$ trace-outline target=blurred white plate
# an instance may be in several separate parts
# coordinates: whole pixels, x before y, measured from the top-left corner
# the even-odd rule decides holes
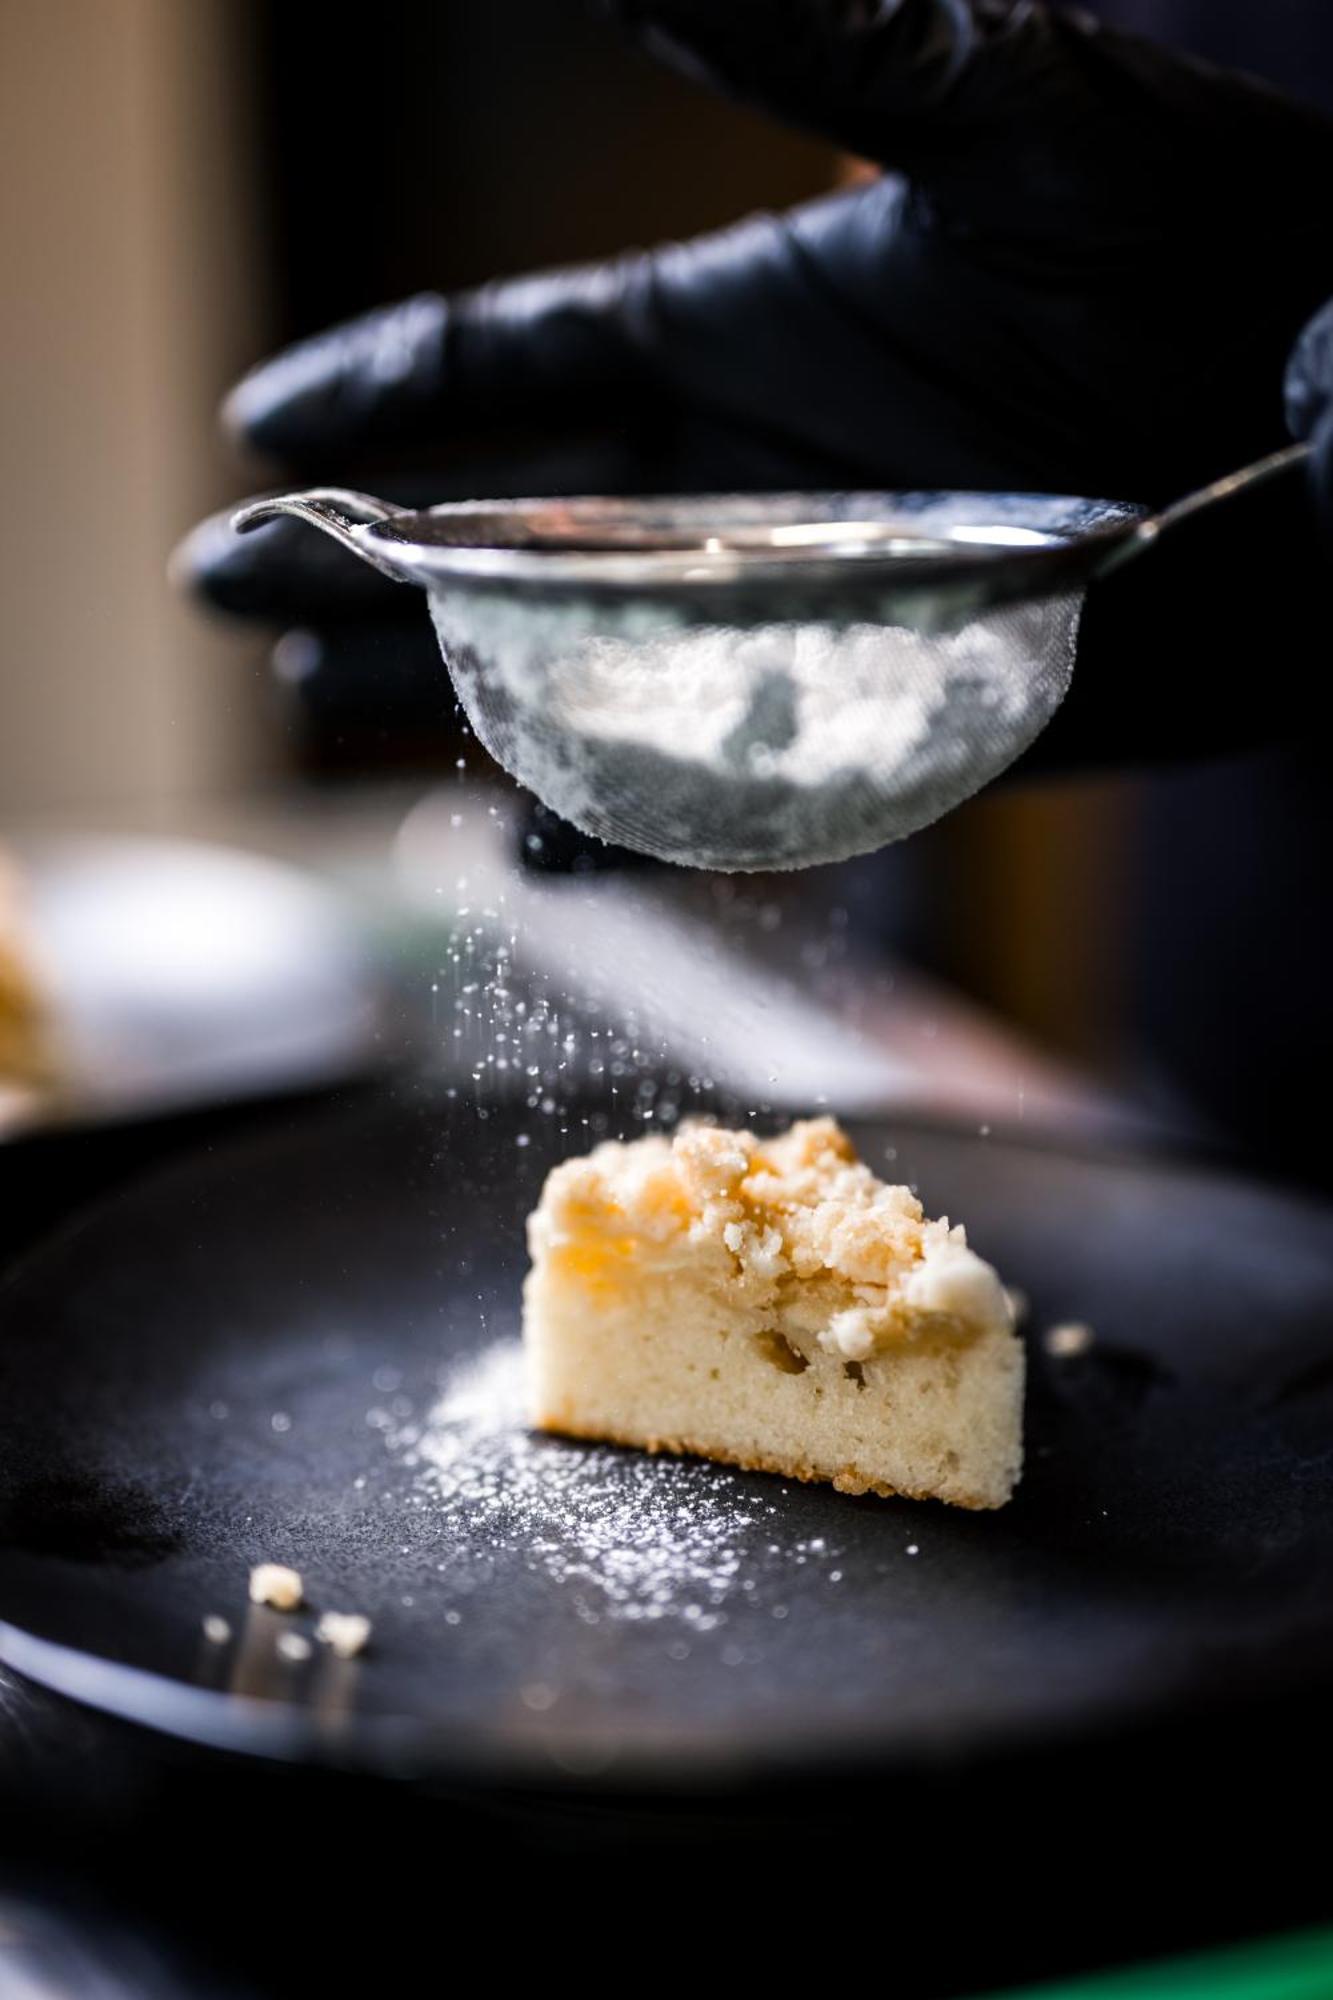
[[[313,1086],[366,1072],[382,1063],[380,982],[373,945],[338,893],[279,861],[200,842],[83,835],[15,841],[39,968],[53,1007],[55,1036],[69,1082],[52,1114],[62,1121],[139,1116]]]

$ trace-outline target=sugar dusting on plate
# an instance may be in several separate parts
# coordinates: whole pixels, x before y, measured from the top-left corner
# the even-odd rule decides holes
[[[755,1495],[753,1480],[716,1465],[569,1441],[530,1431],[525,1415],[523,1356],[519,1342],[503,1340],[460,1369],[422,1428],[408,1427],[389,1440],[418,1468],[436,1502],[481,1544],[508,1550],[571,1598],[577,1615],[587,1622],[675,1620],[700,1633],[725,1624],[729,1606],[756,1589],[750,1554],[761,1537],[768,1554],[784,1553],[796,1571],[835,1554],[823,1540],[775,1540],[776,1501]]]

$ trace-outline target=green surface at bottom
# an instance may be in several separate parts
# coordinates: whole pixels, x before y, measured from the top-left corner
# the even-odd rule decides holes
[[[1232,1950],[1025,1989],[1022,1994],[995,1995],[992,2000],[1333,2000],[1333,1930],[1297,1934]]]

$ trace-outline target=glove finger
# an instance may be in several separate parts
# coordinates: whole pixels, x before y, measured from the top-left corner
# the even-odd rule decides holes
[[[445,299],[429,293],[380,309],[299,343],[253,369],[229,394],[223,408],[224,425],[240,443],[289,464],[346,478],[348,466],[366,452],[375,456],[485,437],[497,424],[532,423],[566,432],[630,418],[646,384],[638,350],[621,311],[623,269],[617,261],[523,277]]]
[[[814,126],[837,143],[880,159],[886,122],[937,109],[982,36],[997,27],[996,9],[986,8],[984,21],[965,0],[879,0],[879,4],[848,4],[850,0],[732,0],[724,7],[711,0],[604,0],[605,11],[654,53],[699,80]]]
[[[237,440],[275,458],[297,465],[333,455],[345,458],[368,442],[390,445],[400,441],[428,441],[439,433],[450,316],[446,301],[435,294],[425,294],[352,320],[292,346],[252,370],[233,388],[223,407],[223,423]]]
[[[1333,156],[1333,125],[1271,90],[1035,0],[727,0],[605,0],[613,14],[655,50],[697,76],[918,181],[955,223],[1060,246],[1068,257],[1196,230],[1212,217],[1239,239],[1245,220],[1289,232],[1297,216],[1317,217]]]
[[[430,624],[416,598],[417,620],[409,626],[349,625],[321,628],[295,628],[284,632],[274,649],[271,667],[284,695],[286,711],[315,763],[346,768],[434,761],[452,766],[467,740],[460,730],[458,703]]]
[[[1285,389],[1287,421],[1292,434],[1299,438],[1309,438],[1323,418],[1333,407],[1333,299],[1305,327],[1295,346],[1286,372]]]

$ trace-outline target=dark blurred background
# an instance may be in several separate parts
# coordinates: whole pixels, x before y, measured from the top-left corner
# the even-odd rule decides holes
[[[296,0],[0,0],[0,252],[11,283],[0,335],[0,411],[10,475],[0,507],[0,809],[4,822],[189,827],[217,802],[446,776],[463,750],[447,685],[430,652],[285,650],[272,665],[264,636],[205,622],[175,599],[164,578],[165,553],[197,517],[275,476],[230,457],[213,422],[220,394],[242,368],[284,343],[377,302],[688,233],[828,189],[858,166],[706,95],[629,49],[583,0],[380,0],[372,16]],[[1296,755],[1276,751],[1229,767],[1000,789],[898,852],[857,865],[840,885],[868,949],[906,954],[1033,1042],[1278,1172],[1320,1178],[1323,1148],[1291,1102],[1313,1016],[1300,997],[1312,817],[1328,814],[1321,783]],[[1333,27],[1323,0],[1098,0],[1101,15],[1333,104]],[[1285,1048],[1257,1057],[1246,995],[1258,982],[1293,993]]]

